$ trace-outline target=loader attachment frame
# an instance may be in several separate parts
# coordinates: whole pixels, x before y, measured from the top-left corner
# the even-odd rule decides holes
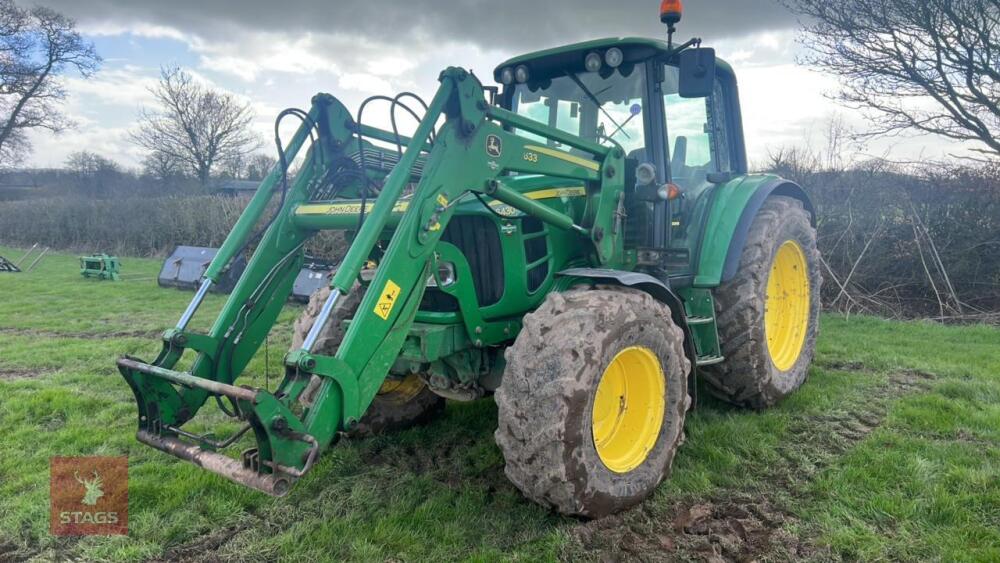
[[[411,140],[355,122],[341,103],[329,95],[319,95],[283,154],[285,167],[315,135],[299,175],[289,187],[285,180],[286,171],[280,162],[261,185],[205,273],[198,292],[174,328],[164,333],[162,351],[152,363],[122,357],[117,365],[136,396],[139,414],[138,440],[239,483],[273,495],[284,495],[295,480],[305,474],[339,433],[356,425],[382,386],[413,325],[431,270],[438,258],[436,248],[455,211],[456,204],[475,197],[492,198],[590,242],[596,262],[609,269],[623,266],[623,202],[625,167],[623,150],[584,139],[490,105],[479,79],[463,69],[449,68],[441,73],[440,86]],[[302,348],[286,354],[284,379],[275,392],[236,385],[236,381],[261,346],[287,299],[304,260],[304,242],[322,229],[357,229],[353,242],[331,282],[332,293]],[[362,197],[363,223],[345,221],[344,215],[296,214],[296,209],[313,203],[332,170],[357,146],[366,146],[363,137],[406,146],[389,174],[363,173],[361,192],[382,183],[369,209]],[[314,354],[313,347],[337,300],[350,292],[386,231],[408,185],[417,184],[380,257],[374,278],[334,357]],[[582,220],[563,214],[507,185],[512,174],[533,174],[581,181],[587,189],[587,212]],[[262,222],[266,225],[250,261],[210,330],[204,335],[187,328],[210,287],[220,279],[228,264],[255,242],[254,232]],[[183,428],[211,397],[244,425],[236,435],[221,443]],[[216,451],[230,447],[246,432],[252,432],[257,444],[237,459]],[[538,142],[516,134],[519,129],[577,150],[573,154],[560,149],[535,150]],[[305,407],[299,398],[315,375],[321,385]],[[189,371],[175,369],[188,351],[196,355]],[[279,193],[277,211],[265,222],[265,215]]]

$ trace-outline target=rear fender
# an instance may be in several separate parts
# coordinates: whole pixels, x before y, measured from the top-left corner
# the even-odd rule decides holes
[[[766,199],[772,196],[788,196],[802,201],[804,207],[810,214],[814,227],[816,214],[812,202],[801,187],[794,182],[772,175],[743,176],[716,187],[705,226],[698,256],[694,285],[698,287],[715,287],[732,279],[737,273],[742,253],[753,221]]]

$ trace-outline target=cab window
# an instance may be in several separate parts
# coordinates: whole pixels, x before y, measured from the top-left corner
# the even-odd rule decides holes
[[[694,188],[704,183],[709,172],[730,171],[730,164],[722,89],[717,82],[714,94],[706,98],[681,98],[678,93],[678,68],[667,65],[663,87],[666,124],[668,135],[668,155],[673,181],[683,188]]]
[[[628,154],[645,149],[645,133],[643,120],[644,104],[644,67],[638,66],[626,69],[619,69],[608,75],[587,72],[553,78],[535,83],[517,85],[512,100],[512,110],[529,118],[592,141],[607,145],[620,145]],[[517,131],[519,135],[541,142],[541,138],[524,131]],[[555,141],[549,141],[549,145],[556,145]]]

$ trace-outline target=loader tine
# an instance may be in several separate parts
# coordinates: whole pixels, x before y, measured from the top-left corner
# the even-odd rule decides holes
[[[145,430],[139,430],[136,435],[138,441],[183,460],[191,462],[211,472],[237,483],[260,491],[272,496],[279,497],[286,495],[291,486],[291,481],[288,477],[278,474],[264,474],[247,467],[239,460],[186,443],[176,438],[157,436]]]

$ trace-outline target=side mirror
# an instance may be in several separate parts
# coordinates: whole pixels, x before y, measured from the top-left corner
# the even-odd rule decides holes
[[[702,98],[710,96],[713,92],[716,72],[716,57],[715,50],[710,48],[698,48],[682,51],[679,56],[679,95],[683,98]]]
[[[499,92],[500,90],[498,86],[489,85],[491,86],[483,86],[483,90],[487,95],[488,99],[488,103],[493,106],[497,106],[497,99],[499,96]]]

